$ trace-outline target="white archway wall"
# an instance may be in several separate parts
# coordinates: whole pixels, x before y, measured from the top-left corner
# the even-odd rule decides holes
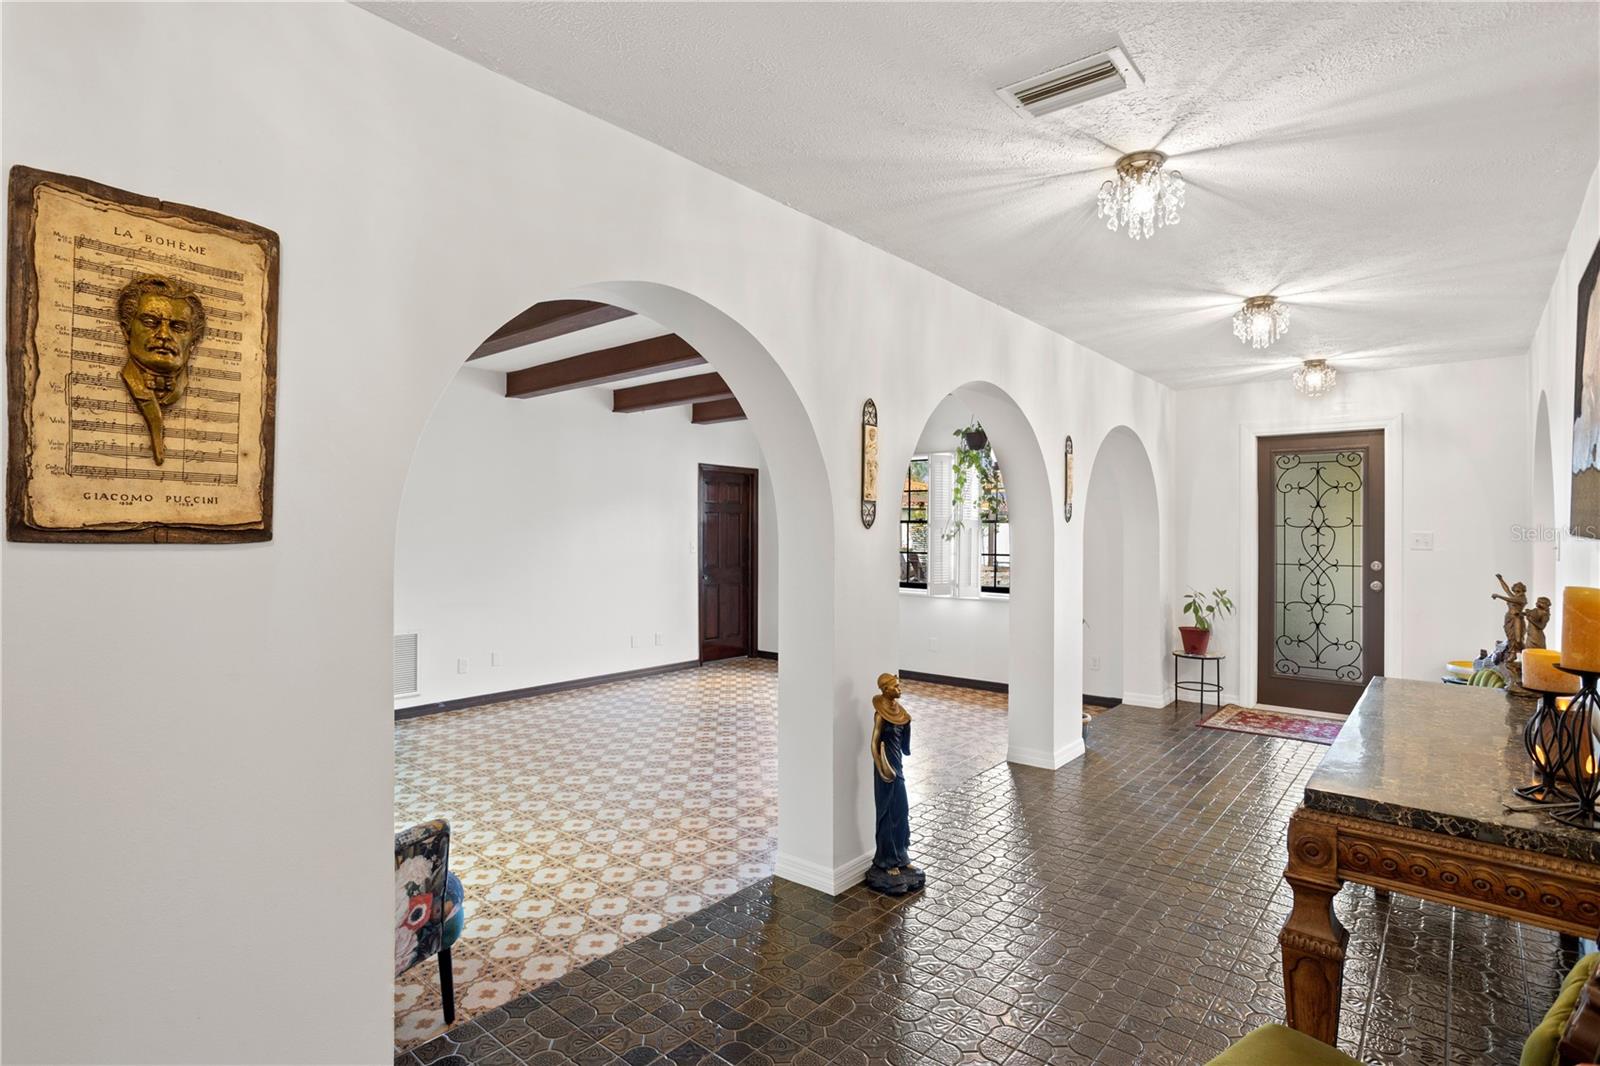
[[[1085,511],[1085,548],[1083,562],[1085,601],[1086,690],[1098,695],[1116,695],[1131,704],[1160,707],[1170,700],[1163,662],[1166,645],[1166,587],[1162,582],[1160,547],[1161,521],[1154,470],[1137,435],[1121,425],[1110,430],[1093,454]],[[1102,678],[1116,690],[1102,692],[1094,687]],[[1091,667],[1096,658],[1102,663],[1099,672]]]
[[[1549,631],[1553,643],[1559,640],[1561,617],[1561,588],[1569,585],[1600,586],[1600,540],[1573,537],[1567,531],[1571,523],[1571,461],[1576,373],[1577,285],[1600,239],[1600,169],[1591,179],[1531,345],[1525,367],[1529,424],[1537,424],[1539,400],[1545,401],[1548,420],[1553,525],[1557,531],[1558,547],[1552,596],[1554,609]],[[1536,467],[1525,467],[1536,477]]]
[[[1540,393],[1536,405],[1532,431],[1531,519],[1527,531],[1532,557],[1531,596],[1550,596],[1553,606],[1559,599],[1556,576],[1559,550],[1555,506],[1555,489],[1556,471],[1551,447],[1552,436],[1547,397]],[[1547,637],[1553,643],[1559,642],[1556,630]]]
[[[174,20],[155,7],[6,6],[2,90],[29,105],[0,115],[4,162],[45,167],[253,220],[278,230],[283,242],[274,540],[266,544],[217,548],[3,545],[5,927],[4,1057],[228,1063],[248,1059],[376,1061],[392,1046],[391,732],[389,666],[395,531],[403,483],[426,420],[469,347],[536,297],[589,294],[657,317],[707,353],[741,396],[773,475],[780,526],[781,758],[780,825],[795,837],[789,873],[812,882],[847,877],[870,849],[870,792],[863,759],[873,678],[897,660],[893,521],[864,530],[859,520],[860,406],[871,395],[882,411],[885,454],[908,453],[936,400],[969,380],[989,380],[1013,397],[1047,464],[1053,620],[1070,619],[1041,653],[1055,677],[1053,716],[1081,694],[1081,523],[1059,520],[1061,439],[1093,440],[1117,423],[1132,426],[1153,456],[1165,516],[1174,425],[1169,391],[929,274],[632,136],[435,48],[351,6],[197,5]],[[181,53],[198,92],[184,104],[205,149],[175,157],[147,151],[144,134],[102,103],[145,75],[143,55]],[[298,920],[322,963],[308,972],[258,917],[278,911],[281,886],[262,875],[261,844],[288,825],[316,827],[296,837],[294,862],[331,890]],[[160,566],[164,588],[140,600],[142,624],[166,635],[181,684],[151,684],[148,653],[130,642],[118,606],[129,565]],[[186,876],[185,922],[157,927],[140,919],[138,901],[163,896],[177,867]],[[67,51],[99,57],[62,93],[57,57]],[[162,849],[127,831],[126,810],[162,828]],[[97,888],[106,867],[119,870],[119,904]],[[40,896],[23,878],[51,869],[52,892]],[[658,286],[584,286],[574,279],[632,279]],[[96,1026],[77,1024],[83,999],[98,1003]],[[778,363],[781,379],[761,373],[762,352]],[[296,78],[281,77],[286,54],[297,55]],[[96,648],[96,670],[82,669],[82,648]]]

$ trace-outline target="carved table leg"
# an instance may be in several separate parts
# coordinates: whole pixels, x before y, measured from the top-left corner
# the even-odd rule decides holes
[[[1345,946],[1348,935],[1335,916],[1332,903],[1341,885],[1336,875],[1335,829],[1303,817],[1305,812],[1296,812],[1289,825],[1289,861],[1284,877],[1293,890],[1293,907],[1279,938],[1282,951],[1288,1025],[1330,1045],[1337,1044]]]

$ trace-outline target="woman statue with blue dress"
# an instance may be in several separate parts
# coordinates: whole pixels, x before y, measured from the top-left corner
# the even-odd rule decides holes
[[[870,743],[870,752],[875,772],[874,795],[876,814],[876,851],[865,881],[869,887],[889,895],[902,895],[922,888],[925,880],[923,871],[910,865],[908,854],[910,839],[908,795],[903,773],[903,756],[910,754],[910,715],[900,704],[900,680],[895,674],[885,673],[878,678],[879,695],[873,697],[874,720]]]

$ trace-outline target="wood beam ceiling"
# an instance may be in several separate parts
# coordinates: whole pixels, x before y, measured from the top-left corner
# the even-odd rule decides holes
[[[506,376],[506,397],[525,398],[544,395],[666,371],[701,365],[706,361],[689,344],[675,335],[667,335],[550,362],[510,372]]]
[[[609,322],[632,316],[634,312],[615,306],[590,301],[564,300],[542,302],[529,308],[508,322],[488,338],[468,357],[469,361]]]
[[[711,373],[619,389],[613,392],[613,411],[618,413],[635,412],[710,400],[731,399],[732,392],[719,374]]]
[[[741,420],[746,419],[746,414],[736,399],[727,399],[693,403],[692,412],[692,423],[702,425]]]

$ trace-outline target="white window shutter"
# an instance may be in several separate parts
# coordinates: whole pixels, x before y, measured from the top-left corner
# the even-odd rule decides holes
[[[945,538],[953,518],[954,458],[953,453],[933,453],[928,456],[928,590],[931,595],[951,595],[954,591],[954,543]]]

